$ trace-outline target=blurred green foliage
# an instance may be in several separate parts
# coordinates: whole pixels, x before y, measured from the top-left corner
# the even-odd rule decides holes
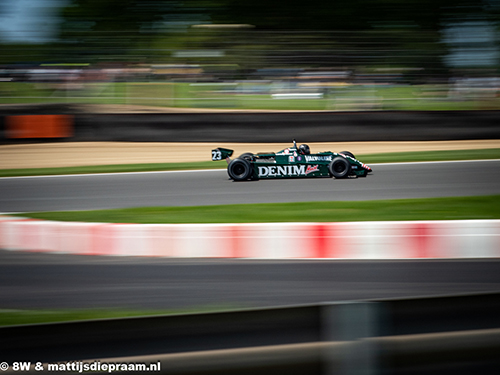
[[[144,63],[238,63],[240,72],[266,66],[335,66],[347,68],[351,66],[400,66],[425,68],[427,74],[439,74],[444,72],[443,56],[447,54],[447,46],[442,41],[442,31],[447,25],[469,20],[497,23],[499,8],[494,0],[339,0],[327,2],[320,0],[288,3],[279,1],[259,0],[248,2],[233,0],[147,0],[72,0],[59,11],[59,31],[58,39],[45,45],[4,45],[0,63],[55,61],[60,62],[111,63],[123,62]],[[174,55],[175,50],[223,49],[225,53],[219,58],[179,58]],[[192,28],[198,25],[220,25],[221,28]],[[246,25],[252,28],[237,27],[233,25]],[[311,56],[304,60],[306,53]]]
[[[233,310],[244,307],[227,304],[222,304],[218,306],[212,305],[200,306],[191,308],[163,310],[138,310],[114,309],[110,308],[104,309],[54,309],[50,310],[18,309],[0,309],[0,326],[5,326],[48,323],[105,319],[125,318],[181,314],[203,313]]]

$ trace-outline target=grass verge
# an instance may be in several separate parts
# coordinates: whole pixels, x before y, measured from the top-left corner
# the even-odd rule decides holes
[[[193,170],[206,169],[224,169],[228,166],[225,161],[214,162],[210,161],[203,161],[199,162],[171,163],[133,164],[92,166],[52,168],[10,169],[0,170],[0,177],[10,177],[52,175],[104,173],[140,172],[157,171]],[[378,154],[356,155],[364,164],[376,163],[403,162],[438,161],[467,160],[500,159],[500,149],[483,149],[479,150],[458,150],[415,152],[409,152]]]
[[[244,223],[271,222],[328,222],[351,221],[389,221],[412,220],[454,220],[477,219],[500,219],[500,195],[487,196],[456,197],[438,198],[382,200],[366,201],[345,201],[257,204],[224,205],[185,207],[151,207],[85,211],[27,213],[20,215],[38,219],[65,221],[133,223],[149,224],[154,223]]]
[[[165,310],[133,310],[111,309],[79,309],[45,310],[40,310],[22,309],[24,310],[8,309],[0,310],[0,326],[6,326],[32,324],[50,323],[89,320],[104,319],[109,319],[133,317],[182,314],[191,313],[203,313],[238,309],[234,306],[219,306],[221,307],[210,306],[206,307],[187,309]]]
[[[19,169],[6,169],[0,170],[0,177],[42,176],[47,175],[91,174],[98,173],[113,173],[136,172],[168,171],[183,170],[212,169],[222,169],[228,167],[225,161],[216,162],[206,161],[208,162],[164,163],[137,164],[102,165],[94,166],[69,167],[55,168],[41,168]]]
[[[461,150],[424,151],[420,152],[409,152],[387,153],[368,154],[359,156],[360,160],[367,164],[374,163],[412,162],[445,161],[472,160],[477,160],[500,159],[500,149],[495,148],[493,149]]]

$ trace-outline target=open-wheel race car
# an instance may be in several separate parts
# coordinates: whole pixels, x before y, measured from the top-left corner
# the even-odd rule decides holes
[[[308,145],[303,144],[298,147],[294,139],[293,146],[277,152],[261,153],[245,153],[232,160],[230,159],[234,150],[223,148],[212,149],[212,160],[217,161],[225,159],[228,163],[228,173],[230,178],[236,181],[254,180],[268,178],[297,178],[320,177],[334,177],[338,179],[345,178],[364,177],[373,169],[356,159],[350,151],[334,152],[328,151],[312,154]]]

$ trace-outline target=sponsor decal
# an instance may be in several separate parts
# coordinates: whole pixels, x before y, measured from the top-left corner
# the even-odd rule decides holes
[[[312,166],[307,166],[307,168],[305,174],[308,175],[309,173],[318,172],[319,170],[318,165],[310,165]]]
[[[285,154],[289,154],[290,153],[289,149],[285,149],[284,152]]]
[[[332,156],[331,155],[321,156],[316,156],[306,155],[305,157],[307,162],[324,161],[330,161],[332,160]]]
[[[294,161],[295,163],[295,157],[293,156],[289,156],[289,162],[293,163]]]
[[[278,166],[258,166],[258,173],[259,177],[269,177],[290,176],[302,176],[306,175],[306,165],[286,165],[282,166],[276,165]]]
[[[302,159],[301,155],[300,157],[299,155],[297,158],[298,161],[301,161]]]

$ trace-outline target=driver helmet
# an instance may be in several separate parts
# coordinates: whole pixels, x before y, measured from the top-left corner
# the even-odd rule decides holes
[[[301,144],[299,147],[299,153],[303,154],[304,155],[309,155],[310,153],[310,149],[308,145],[306,144]]]

